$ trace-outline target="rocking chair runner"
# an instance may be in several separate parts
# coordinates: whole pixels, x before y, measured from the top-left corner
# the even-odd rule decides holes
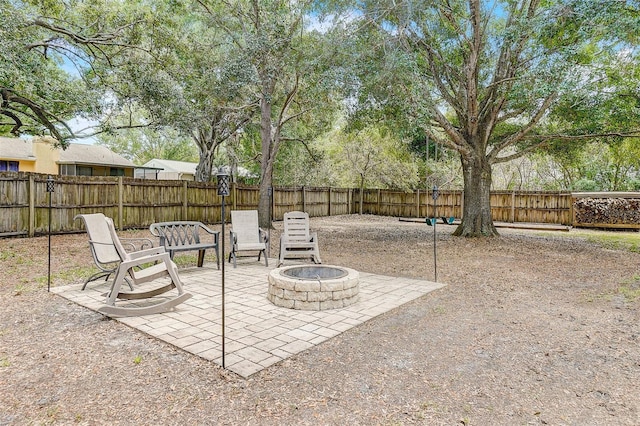
[[[306,258],[310,257],[314,263],[318,264],[322,263],[320,258],[317,233],[310,233],[309,228],[309,217],[307,212],[293,211],[284,214],[284,230],[280,239],[280,250],[278,268],[283,264],[285,258]]]
[[[159,247],[137,251],[132,253],[126,252],[117,234],[112,219],[104,217],[111,237],[121,261],[116,270],[115,277],[110,290],[106,295],[106,304],[97,311],[114,316],[132,316],[145,315],[165,312],[190,298],[191,294],[184,292],[181,281],[177,273],[177,267],[163,247]],[[162,277],[170,277],[171,283],[145,291],[131,292],[120,292],[123,283],[128,274],[135,286],[143,283],[153,281]],[[156,296],[163,294],[174,289],[177,290],[178,295],[167,299],[162,302],[153,303],[146,306],[115,306],[116,299],[127,300],[151,299]],[[142,268],[136,271],[137,267]]]

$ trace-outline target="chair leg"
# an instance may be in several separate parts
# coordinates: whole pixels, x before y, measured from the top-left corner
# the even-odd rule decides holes
[[[279,259],[277,265],[278,269],[283,263],[284,258],[283,253],[284,255],[283,248],[283,243],[281,238],[279,246]]]
[[[85,290],[85,289],[89,282],[96,280],[103,277],[105,278],[105,282],[114,271],[102,271],[93,275],[86,280],[81,290]]]

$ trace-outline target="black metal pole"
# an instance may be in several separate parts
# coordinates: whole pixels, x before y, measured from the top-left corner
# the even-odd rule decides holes
[[[222,297],[221,301],[222,305],[221,309],[222,315],[222,364],[223,370],[225,367],[225,262],[225,219],[225,197],[223,194],[222,199],[222,237],[221,235],[222,243],[221,241],[222,249],[222,266],[221,271],[222,275],[221,286]]]
[[[217,176],[218,184],[218,189],[217,193],[222,197],[221,210],[222,234],[221,239],[222,253],[221,257],[222,263],[221,274],[222,272],[221,283],[221,299],[222,307],[221,305],[222,325],[222,367],[225,368],[225,291],[225,223],[226,219],[225,208],[225,197],[230,195],[229,176],[224,170],[220,170]]]
[[[51,218],[52,198],[52,194],[54,190],[54,183],[53,179],[51,175],[49,175],[46,182],[46,190],[48,194],[49,198],[48,213],[48,280],[47,291],[50,292],[51,276]]]
[[[433,186],[433,192],[432,197],[434,201],[434,212],[433,231],[434,263],[434,281],[436,282],[438,281],[437,266],[437,228],[437,199],[439,195],[437,186]]]
[[[51,201],[52,195],[53,194],[49,193],[49,197],[48,220],[48,284],[47,288],[48,292],[50,291],[51,275],[51,209],[52,205]]]

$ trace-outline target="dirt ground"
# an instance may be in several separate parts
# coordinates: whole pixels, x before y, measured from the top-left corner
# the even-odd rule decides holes
[[[47,237],[0,240],[0,425],[61,424],[188,425],[640,425],[640,318],[639,277],[640,255],[623,249],[608,248],[567,233],[500,229],[502,237],[490,239],[451,238],[452,226],[438,225],[438,280],[449,285],[368,322],[246,379],[47,292]],[[355,215],[312,219],[311,227],[319,233],[323,262],[384,275],[399,275],[434,280],[433,229],[422,223],[401,222],[396,218]],[[86,234],[52,236],[52,286],[80,281],[92,271]],[[276,253],[281,222],[272,233],[272,253]],[[147,231],[125,231],[123,236],[148,235]]]

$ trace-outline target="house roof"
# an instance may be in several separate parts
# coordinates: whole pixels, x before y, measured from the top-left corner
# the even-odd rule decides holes
[[[106,147],[98,145],[78,144],[71,143],[66,150],[61,150],[59,164],[76,164],[99,165],[107,165],[134,168],[135,164],[118,154],[113,152]]]
[[[167,172],[174,172],[186,174],[191,174],[195,175],[196,171],[197,163],[180,161],[159,159],[152,159],[143,165],[143,167],[156,168],[160,168]],[[237,170],[238,176],[247,177],[257,177],[247,169],[242,167],[238,167]]]
[[[143,167],[160,168],[167,172],[173,172],[182,173],[193,174],[195,175],[197,163],[188,162],[171,160],[157,159],[152,159],[143,165]]]
[[[32,141],[23,139],[16,138],[0,137],[0,158],[5,159],[14,160],[35,161],[36,159],[33,153]]]
[[[104,146],[72,143],[65,149],[60,151],[60,155],[58,164],[79,164],[105,166],[115,166],[129,168],[134,168],[135,164]],[[4,137],[0,137],[0,158],[13,160],[32,161],[36,161],[33,145],[34,141],[30,139],[25,139]]]

